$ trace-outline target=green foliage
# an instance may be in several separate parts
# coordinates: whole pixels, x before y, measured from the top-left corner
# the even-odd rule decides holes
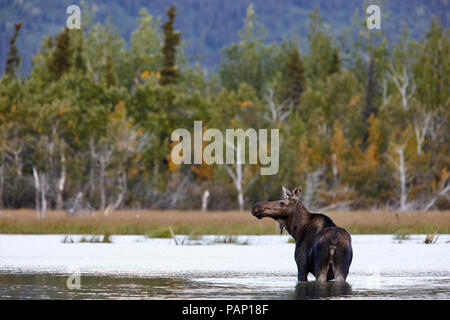
[[[264,28],[258,21],[252,5],[247,8],[247,14],[245,19],[243,28],[239,33],[240,39],[239,43],[231,45],[232,46],[223,50],[223,59],[220,65],[219,73],[222,85],[229,90],[237,90],[240,84],[245,83],[249,85],[255,89],[260,98],[265,90],[265,85],[276,72],[282,69],[282,65],[279,60],[280,53],[278,46],[264,44]]]
[[[339,71],[340,65],[338,50],[332,36],[327,32],[322,19],[317,8],[310,14],[310,31],[307,35],[309,46],[310,54],[306,60],[305,73],[312,87],[319,85],[318,82],[325,80],[327,76]]]

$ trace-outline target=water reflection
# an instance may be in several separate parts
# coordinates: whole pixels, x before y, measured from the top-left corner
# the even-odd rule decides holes
[[[367,275],[352,275],[351,284],[347,283],[331,282],[319,283],[314,281],[304,282],[297,282],[295,275],[290,276],[286,275],[261,276],[236,274],[207,275],[187,274],[160,276],[121,276],[81,274],[81,288],[76,290],[67,288],[67,274],[43,273],[39,274],[23,273],[0,273],[0,299],[356,299],[384,299],[388,298],[405,299],[448,299],[450,295],[450,278],[447,273],[430,275],[427,277],[422,274],[401,277],[397,276],[385,276],[386,282],[381,283],[379,288],[367,287]]]
[[[309,282],[298,282],[295,288],[295,299],[301,300],[310,299],[335,298],[349,296],[352,294],[352,289],[349,283],[343,282],[319,282],[311,281]]]

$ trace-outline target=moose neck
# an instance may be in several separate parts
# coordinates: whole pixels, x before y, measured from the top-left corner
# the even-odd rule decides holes
[[[311,218],[311,214],[305,207],[301,201],[298,201],[296,205],[293,213],[285,221],[285,227],[289,234],[297,241],[301,238],[303,232],[305,227],[309,224]]]

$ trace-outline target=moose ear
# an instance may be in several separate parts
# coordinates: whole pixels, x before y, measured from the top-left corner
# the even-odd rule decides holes
[[[283,195],[283,199],[287,199],[292,197],[293,193],[292,195],[292,192],[287,189],[283,186],[282,189]]]
[[[302,188],[303,187],[299,186],[295,188],[292,193],[293,193],[293,197],[298,198],[296,199],[300,199],[302,195]]]

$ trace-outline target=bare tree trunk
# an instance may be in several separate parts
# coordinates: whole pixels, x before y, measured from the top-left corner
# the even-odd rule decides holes
[[[32,170],[33,172],[34,181],[35,189],[35,208],[37,216],[37,218],[40,218],[40,197],[39,199],[40,191],[40,183],[39,174],[36,168],[33,166]]]
[[[236,182],[235,182],[237,193],[238,191],[238,202],[239,210],[242,211],[244,210],[244,204],[243,187],[242,166],[241,151],[240,149],[241,147],[239,143],[237,145],[237,156],[238,158],[236,166]]]
[[[338,183],[338,173],[337,160],[337,156],[334,152],[332,155],[332,169],[334,180],[334,184],[337,185]]]
[[[408,100],[412,98],[416,90],[416,84],[414,83],[410,84],[410,76],[409,76],[405,66],[403,66],[402,72],[397,71],[391,63],[390,68],[390,77],[393,81],[395,85],[401,96],[402,102],[402,106],[405,111],[409,109]],[[408,93],[409,90],[409,95]]]
[[[94,141],[94,137],[92,136],[91,135],[89,142],[91,162],[90,164],[90,168],[89,187],[89,196],[91,200],[95,193],[95,168],[96,158]]]
[[[265,99],[269,108],[270,116],[266,115],[264,116],[266,120],[270,121],[271,122],[276,123],[278,120],[285,121],[287,117],[288,117],[291,110],[290,109],[286,110],[284,110],[286,107],[287,101],[284,102],[277,107],[275,104],[274,99],[274,92],[272,88],[267,88],[268,93],[265,97]]]
[[[208,201],[209,196],[210,194],[209,190],[205,190],[202,197],[202,211],[207,211]]]
[[[16,163],[17,167],[16,168],[17,174],[20,178],[22,175],[22,166],[19,154],[17,153],[15,153],[14,156]]]
[[[41,217],[44,218],[47,210],[46,189],[47,184],[46,179],[46,174],[44,173],[42,173],[40,178],[41,182]]]
[[[417,122],[419,121],[414,121],[414,130],[416,138],[417,146],[417,155],[421,155],[423,143],[427,132],[429,129],[431,122],[431,118],[432,118],[430,114],[424,114],[421,123]]]
[[[404,145],[400,147],[398,151],[399,155],[399,165],[400,183],[401,187],[400,202],[400,210],[404,211],[406,208],[407,193],[406,188],[406,170],[404,160]]]
[[[404,154],[405,144],[398,146],[396,146],[394,151],[398,154],[398,161],[388,155],[389,158],[396,168],[398,172],[398,177],[400,185],[400,210],[403,211],[407,210],[407,199],[408,195],[407,180],[408,173],[405,161]]]
[[[447,184],[449,180],[449,174],[447,174],[445,178],[443,178],[441,184],[440,182],[440,187],[438,191],[434,197],[431,200],[424,208],[425,211],[431,209],[429,208],[433,207],[439,197],[443,196],[444,197],[448,200],[450,201],[450,197],[448,193],[450,192],[450,184]]]
[[[446,200],[450,200],[450,198],[448,194],[447,194],[450,190],[450,185],[447,185],[447,186],[440,190],[437,195],[432,198],[430,202],[426,205],[424,209],[425,211],[428,210],[436,203],[437,199],[441,196],[444,196],[448,199]]]
[[[306,189],[304,197],[304,202],[307,206],[309,208],[313,208],[316,210],[319,208],[315,207],[314,203],[319,202],[316,198],[316,194],[317,194],[319,189],[320,190],[324,188],[321,187],[321,181],[322,181],[321,177],[325,171],[325,167],[321,167],[312,172],[309,172],[306,177]]]
[[[105,208],[106,203],[105,186],[105,180],[104,182],[105,174],[105,159],[103,155],[101,154],[99,158],[100,166],[99,186],[100,190],[100,210],[104,210]]]
[[[66,178],[65,156],[63,152],[61,152],[61,174],[58,182],[57,195],[57,201],[56,208],[60,210],[63,208],[63,194]]]
[[[179,183],[177,188],[176,188],[175,192],[172,193],[172,195],[170,203],[170,207],[173,208],[178,202],[180,198],[185,190],[185,187],[189,181],[190,177],[188,174],[187,175],[186,174],[180,183]]]
[[[243,161],[241,151],[241,146],[239,142],[238,141],[236,148],[235,147],[237,158],[237,159],[235,167],[235,172],[227,165],[225,165],[225,169],[232,179],[236,190],[238,194],[237,198],[239,210],[242,211],[244,210],[244,201],[243,186],[242,165]],[[234,148],[234,144],[232,147]]]
[[[118,197],[116,201],[113,205],[113,208],[111,209],[116,210],[121,205],[124,199],[127,192],[127,179],[126,172],[121,172],[119,175],[119,185],[121,190],[120,191]]]

